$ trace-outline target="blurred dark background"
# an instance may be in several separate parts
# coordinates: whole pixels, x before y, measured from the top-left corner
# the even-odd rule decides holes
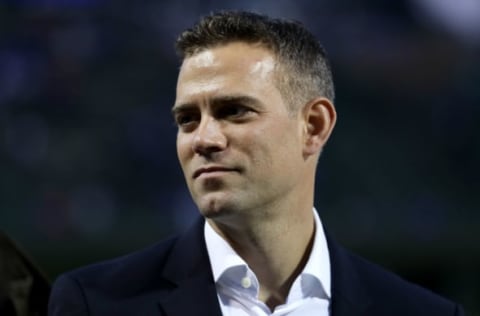
[[[209,1],[3,0],[0,4],[0,227],[25,248],[52,279],[66,270],[141,248],[185,227],[196,214],[176,158],[175,143],[176,130],[170,112],[174,101],[178,62],[172,45],[180,30],[190,26],[201,15],[220,9],[248,9],[276,16],[301,20],[313,31],[328,50],[332,61],[337,95],[338,124],[320,162],[317,180],[316,206],[329,230],[348,247],[414,281],[463,304],[471,315],[480,315],[480,24],[480,0],[328,1],[237,1],[213,0]]]

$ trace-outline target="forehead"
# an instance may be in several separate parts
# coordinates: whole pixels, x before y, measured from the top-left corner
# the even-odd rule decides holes
[[[224,45],[207,49],[185,59],[181,67],[178,79],[177,88],[177,98],[198,93],[214,93],[224,89],[253,90],[257,90],[260,86],[264,89],[273,86],[273,78],[276,60],[272,52],[260,45],[255,45],[239,42],[235,42]],[[238,93],[243,91],[234,91]]]
[[[223,63],[228,63],[242,67],[248,64],[257,64],[261,63],[268,64],[272,67],[275,62],[274,55],[264,44],[258,43],[249,43],[238,41],[218,45],[201,50],[198,52],[185,58],[182,65],[182,69],[188,67],[206,67],[219,66]]]

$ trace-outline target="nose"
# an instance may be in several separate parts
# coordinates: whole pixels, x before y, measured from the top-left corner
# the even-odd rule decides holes
[[[224,150],[227,144],[227,141],[219,122],[212,117],[204,116],[194,135],[192,147],[193,151],[201,155],[207,155]]]

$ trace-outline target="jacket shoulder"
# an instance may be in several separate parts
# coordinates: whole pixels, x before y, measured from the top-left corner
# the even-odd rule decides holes
[[[65,273],[60,276],[54,284],[54,290],[58,284],[65,280],[71,280],[78,284],[81,288],[88,289],[94,289],[99,292],[104,291],[110,293],[125,291],[135,291],[139,289],[144,289],[150,286],[162,284],[162,279],[161,274],[162,268],[166,263],[169,254],[178,237],[172,237],[141,250],[116,258],[85,266]]]
[[[373,301],[372,307],[380,312],[384,314],[397,315],[444,315],[456,316],[464,315],[461,307],[449,300],[429,290],[402,278],[398,275],[382,267],[354,254],[349,254],[352,262],[356,269],[362,283]]]

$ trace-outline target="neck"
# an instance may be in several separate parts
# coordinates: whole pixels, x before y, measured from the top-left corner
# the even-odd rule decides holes
[[[306,204],[304,208],[294,209],[283,209],[277,208],[270,211],[276,215],[262,219],[254,219],[248,223],[243,222],[240,226],[238,221],[233,225],[210,219],[208,220],[212,226],[232,247],[237,253],[249,266],[258,278],[260,285],[260,295],[259,299],[263,301],[272,309],[276,306],[285,302],[292,284],[307,262],[313,242],[314,234],[314,219],[311,206],[304,202],[296,205]],[[266,213],[264,208],[261,213]]]

